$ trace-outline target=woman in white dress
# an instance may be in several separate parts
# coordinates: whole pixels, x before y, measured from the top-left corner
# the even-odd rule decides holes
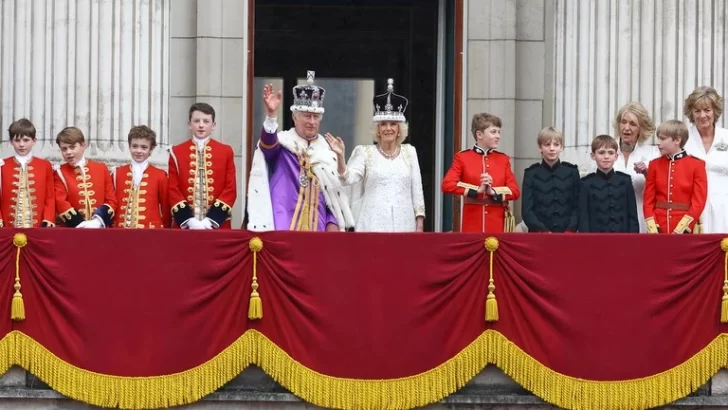
[[[344,185],[353,185],[352,200],[352,211],[356,220],[355,228],[356,232],[422,232],[425,214],[424,199],[419,163],[415,148],[409,144],[402,144],[408,134],[408,126],[404,115],[408,102],[407,98],[393,93],[393,80],[389,78],[387,93],[374,97],[374,139],[378,144],[358,146],[354,149],[347,165],[344,157],[345,146],[342,140],[329,134],[325,136],[332,149],[337,155],[339,177]]]
[[[618,158],[614,165],[614,170],[630,174],[637,203],[638,217],[641,233],[647,232],[643,211],[643,201],[647,169],[650,161],[660,156],[658,148],[651,143],[651,139],[655,131],[655,126],[644,106],[636,102],[631,102],[621,107],[615,118],[613,125],[615,133],[618,137]]]
[[[685,148],[687,153],[705,161],[708,180],[708,193],[706,205],[701,217],[702,231],[706,233],[728,233],[728,129],[722,128],[716,125],[723,111],[723,100],[716,90],[710,87],[697,87],[686,99],[684,105],[684,115],[690,120],[689,131],[689,138]]]

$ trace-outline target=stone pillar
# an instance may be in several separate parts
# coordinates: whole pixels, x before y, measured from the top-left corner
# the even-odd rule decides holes
[[[465,90],[467,96],[466,121],[463,131],[463,149],[474,143],[470,128],[470,122],[473,115],[480,112],[488,112],[499,116],[503,122],[503,135],[499,148],[509,155],[513,155],[515,147],[516,79],[516,0],[468,0],[465,8],[467,23],[467,42],[466,47],[467,57],[466,74],[467,86]]]
[[[649,110],[656,124],[669,119],[688,120],[681,114],[684,100],[694,88],[703,85],[713,86],[725,98],[728,94],[728,70],[725,65],[728,47],[728,6],[724,0],[687,0],[599,1],[553,0],[555,4],[554,17],[554,83],[550,85],[555,90],[553,119],[556,126],[564,131],[567,141],[565,153],[569,160],[579,163],[583,172],[591,162],[588,155],[590,142],[598,134],[615,134],[611,123],[619,108],[630,101],[639,101]],[[728,124],[724,115],[718,124]]]
[[[35,124],[38,131],[38,143],[34,153],[55,162],[61,161],[59,151],[55,144],[55,136],[64,127],[74,125],[82,129],[88,141],[87,157],[107,162],[110,166],[129,161],[127,134],[132,125],[147,124],[156,131],[162,149],[168,145],[169,41],[169,0],[94,1],[88,0],[10,0],[0,3],[0,30],[2,41],[2,53],[0,57],[2,109],[0,115],[4,139],[8,138],[5,130],[16,118],[27,117]],[[166,157],[159,148],[151,161],[157,164],[166,164]],[[3,143],[0,154],[4,156],[12,155],[12,147]]]
[[[520,187],[524,168],[540,158],[536,142],[538,132],[550,117],[550,106],[547,102],[549,91],[545,86],[552,71],[546,63],[548,35],[546,24],[548,14],[554,0],[469,0],[466,8],[467,28],[467,116],[463,133],[463,148],[472,145],[473,141],[470,131],[470,121],[474,113],[489,112],[499,116],[503,121],[503,134],[499,149],[512,156],[515,173]],[[520,217],[520,201],[515,206],[516,215]]]
[[[215,108],[217,128],[212,137],[232,146],[235,154],[238,188],[238,196],[233,209],[232,227],[240,227],[243,215],[246,183],[244,179],[246,168],[243,125],[245,119],[243,86],[246,48],[247,44],[247,1],[235,0],[175,0],[172,5],[172,49],[175,69],[171,77],[172,85],[170,103],[170,144],[177,144],[191,137],[187,127],[189,106],[195,102],[207,102]]]
[[[548,112],[550,108],[547,103],[549,92],[546,85],[551,72],[546,53],[548,38],[546,27],[547,18],[552,8],[552,0],[517,0],[516,39],[516,121],[514,137],[515,141],[515,150],[514,171],[520,187],[522,183],[524,169],[541,159],[537,143],[537,134],[543,126],[550,125]],[[517,210],[520,218],[520,201],[518,201]]]

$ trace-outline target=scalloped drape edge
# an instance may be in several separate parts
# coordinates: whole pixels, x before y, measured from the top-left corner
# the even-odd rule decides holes
[[[721,368],[728,367],[728,334],[722,334],[688,360],[666,371],[642,378],[617,381],[600,381],[580,379],[560,374],[546,367],[495,330],[487,330],[455,356],[435,368],[416,375],[397,379],[367,380],[331,377],[310,369],[295,360],[260,332],[250,329],[227,348],[205,363],[180,373],[145,377],[124,377],[101,374],[85,370],[63,361],[39,343],[20,331],[11,331],[0,342],[0,371],[5,372],[14,364],[22,367],[65,396],[97,406],[134,409],[170,407],[194,402],[217,390],[251,364],[255,364],[292,393],[308,402],[322,407],[344,409],[408,409],[437,402],[464,386],[488,364],[495,364],[519,384],[547,402],[569,409],[597,409],[650,408],[673,402],[686,396],[700,387]]]

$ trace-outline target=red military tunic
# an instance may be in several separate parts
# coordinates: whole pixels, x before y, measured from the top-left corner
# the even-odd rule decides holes
[[[517,200],[520,195],[516,180],[511,168],[510,158],[506,154],[493,150],[484,150],[476,145],[471,149],[462,151],[456,154],[451,165],[442,182],[441,188],[444,193],[464,196],[461,226],[461,232],[511,232],[514,227],[513,218],[509,208],[509,201]],[[493,179],[493,189],[497,195],[478,194],[477,190],[480,185],[481,174],[488,172]]]
[[[110,227],[112,222],[117,203],[111,175],[106,165],[99,162],[83,159],[83,167],[63,163],[55,172],[54,177],[56,209],[61,219],[67,227],[74,227],[84,220],[91,220],[95,214],[103,220],[106,227]]]
[[[233,152],[230,146],[210,138],[206,141],[204,149],[205,158],[200,157],[196,143],[191,139],[175,146],[170,149],[169,167],[169,200],[172,207],[172,214],[177,227],[192,217],[200,220],[210,218],[222,228],[230,228],[231,211],[237,196],[236,175]]]
[[[644,196],[644,214],[649,233],[691,233],[706,205],[707,195],[707,178],[705,166],[705,162],[689,155],[684,150],[671,157],[664,156],[651,161],[648,168]]]
[[[0,226],[23,228],[55,226],[56,217],[53,174],[53,168],[49,161],[33,157],[27,162],[25,170],[14,156],[4,160],[4,164],[0,168],[0,175],[2,179],[0,191]]]
[[[165,171],[150,165],[145,168],[139,185],[135,187],[131,163],[117,168],[114,177],[116,196],[119,209],[115,216],[115,226],[123,228],[171,228],[171,210],[168,198],[168,178]]]

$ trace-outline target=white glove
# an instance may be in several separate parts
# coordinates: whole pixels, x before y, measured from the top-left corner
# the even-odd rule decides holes
[[[205,229],[205,228],[204,224],[200,221],[194,218],[192,218],[186,222],[187,229],[194,230],[201,230]]]
[[[94,229],[103,228],[103,222],[99,219],[95,218],[89,221],[84,221],[80,223],[77,227],[78,228],[89,228]]]
[[[204,229],[209,230],[215,229],[215,225],[216,225],[210,218],[206,218],[200,222],[203,224]]]

